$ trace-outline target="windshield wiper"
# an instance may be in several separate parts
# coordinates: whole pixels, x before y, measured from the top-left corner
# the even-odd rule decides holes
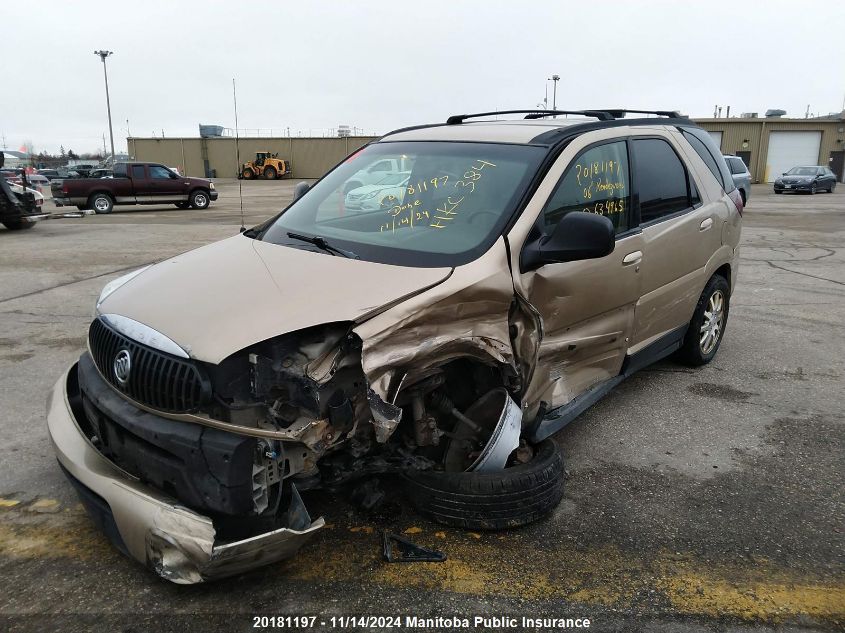
[[[340,249],[329,244],[326,239],[320,236],[309,236],[287,231],[287,236],[290,238],[312,244],[325,251],[334,255],[340,255],[348,258],[359,259],[358,255],[351,251]]]

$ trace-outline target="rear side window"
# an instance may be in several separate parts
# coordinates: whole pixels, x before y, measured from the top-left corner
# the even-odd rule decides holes
[[[132,179],[139,179],[143,180],[145,177],[144,165],[133,165],[131,169],[132,169]]]
[[[640,223],[645,224],[692,207],[698,200],[698,193],[693,188],[685,167],[669,143],[661,139],[639,139],[632,142],[635,164],[640,211]]]
[[[123,178],[127,177],[127,165],[123,163],[119,163],[115,165],[113,175],[116,178]]]
[[[727,158],[726,160],[732,174],[745,174],[747,170],[745,165],[741,158]]]
[[[544,208],[544,221],[547,233],[551,233],[562,217],[573,211],[583,211],[603,215],[610,218],[617,234],[630,229],[630,178],[626,143],[622,141],[600,145],[587,150],[573,161]]]
[[[725,191],[729,193],[736,188],[725,160],[715,142],[708,132],[700,128],[681,127],[680,130],[685,138],[699,155],[722,186]]]

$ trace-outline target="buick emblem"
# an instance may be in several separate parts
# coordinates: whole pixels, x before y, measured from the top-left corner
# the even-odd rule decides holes
[[[125,387],[127,384],[130,376],[131,366],[131,357],[129,351],[125,349],[121,349],[116,355],[114,360],[113,367],[114,375],[118,383],[121,387]]]

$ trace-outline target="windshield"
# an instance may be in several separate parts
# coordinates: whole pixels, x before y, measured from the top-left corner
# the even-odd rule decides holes
[[[313,250],[313,246],[289,237],[288,233],[322,237],[333,246],[353,252],[363,260],[420,267],[456,266],[472,260],[487,250],[501,233],[546,152],[545,148],[521,145],[453,142],[382,142],[370,145],[350,157],[320,181],[264,230],[259,239],[282,245]],[[368,184],[388,185],[393,182],[397,185],[378,190],[376,195],[363,199],[352,191]]]
[[[407,184],[410,176],[410,172],[402,172],[400,173],[392,174],[385,177],[380,180],[374,184],[387,186],[392,185],[402,185]]]
[[[817,175],[818,171],[818,167],[795,167],[786,172],[787,175],[812,176]]]

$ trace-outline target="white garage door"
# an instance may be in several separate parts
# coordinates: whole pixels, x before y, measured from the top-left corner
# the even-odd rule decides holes
[[[768,153],[767,157],[765,178],[766,182],[772,182],[780,175],[795,166],[818,165],[822,131],[806,132],[801,132],[771,132],[769,138]]]
[[[722,131],[708,131],[713,140],[720,149],[721,150],[722,135]]]

